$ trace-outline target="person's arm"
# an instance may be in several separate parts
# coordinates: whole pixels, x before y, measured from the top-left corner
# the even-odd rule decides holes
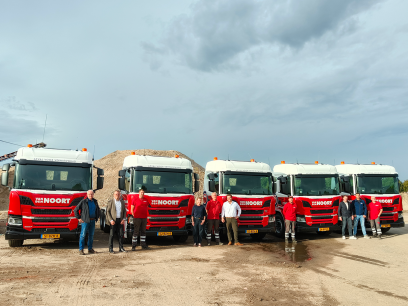
[[[354,205],[351,205],[351,203],[349,202],[351,212],[351,217],[353,221],[354,219],[354,213],[355,215]]]
[[[203,209],[203,221],[202,219],[201,225],[203,225],[204,224],[206,219],[207,213],[205,209]]]
[[[121,219],[121,224],[125,224],[124,223],[127,218],[126,217],[126,206],[123,200],[120,200],[121,204],[121,216],[123,216],[122,221]]]
[[[224,204],[222,205],[221,214],[221,219],[224,224],[225,221],[225,213]]]
[[[114,225],[115,223],[114,218],[113,220],[111,212],[112,206],[112,200],[110,200],[107,205],[106,210],[106,220],[108,220],[111,225]]]
[[[79,210],[82,210],[82,206],[83,200],[81,200],[75,208],[74,211],[75,216],[81,224],[82,222],[83,224],[83,219],[82,221],[81,217],[79,213]]]
[[[379,218],[383,211],[383,209],[381,209],[379,213],[378,218]]]
[[[134,217],[134,213],[135,207],[136,198],[134,198],[131,205],[131,212],[130,212],[133,217]]]
[[[240,217],[241,213],[241,209],[239,205],[237,204],[236,203],[237,209],[237,215],[236,219],[238,219]]]
[[[368,214],[367,207],[366,203],[364,201],[364,213],[363,217],[366,218],[367,214]]]
[[[355,218],[356,216],[356,208],[355,203],[356,203],[354,199],[351,203],[352,207],[353,210],[352,215],[354,215]]]
[[[192,209],[191,217],[192,223],[193,227],[194,225],[194,215],[196,207],[196,205],[194,205]]]
[[[338,214],[340,222],[341,220],[342,222],[342,216],[341,218],[342,212],[342,206],[343,202],[341,202],[339,206]]]

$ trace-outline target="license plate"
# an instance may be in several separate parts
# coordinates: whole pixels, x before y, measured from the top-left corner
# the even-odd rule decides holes
[[[258,230],[246,230],[246,233],[258,233]]]
[[[158,231],[157,236],[171,236],[172,234],[172,232],[159,232]]]
[[[60,238],[60,234],[42,234],[41,237],[42,239],[53,238]]]
[[[390,224],[382,224],[381,226],[382,228],[386,228],[390,227]]]
[[[328,231],[331,229],[329,228],[319,228],[318,231]]]

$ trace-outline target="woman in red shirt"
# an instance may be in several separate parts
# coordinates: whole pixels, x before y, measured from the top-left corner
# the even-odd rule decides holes
[[[207,234],[206,238],[209,246],[210,244],[211,246],[211,237],[213,226],[214,230],[216,242],[220,245],[224,245],[220,241],[219,230],[220,216],[222,209],[222,205],[217,199],[217,193],[213,192],[211,196],[212,198],[211,200],[207,202],[206,206],[207,216]]]

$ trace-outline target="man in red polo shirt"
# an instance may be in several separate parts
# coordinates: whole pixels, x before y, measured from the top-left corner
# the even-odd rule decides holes
[[[382,204],[376,201],[376,199],[373,195],[371,198],[372,202],[368,205],[369,211],[369,217],[372,230],[373,237],[379,236],[377,237],[381,239],[382,232],[381,230],[380,219],[380,214],[381,216],[383,210],[382,208]]]
[[[133,202],[131,206],[131,210],[133,217],[134,231],[132,241],[132,251],[135,251],[137,244],[137,240],[140,232],[140,243],[143,249],[148,249],[146,242],[146,230],[147,220],[148,202],[146,198],[144,198],[144,190],[140,188],[139,193],[139,197],[135,196]]]
[[[296,215],[296,205],[293,200],[293,196],[289,196],[289,202],[286,203],[283,209],[283,212],[285,220],[285,242],[288,242],[290,229],[291,227],[292,241],[293,243],[297,242],[295,236]]]
[[[211,245],[211,237],[213,226],[214,230],[216,242],[220,245],[224,245],[220,241],[219,230],[220,216],[222,209],[222,205],[217,199],[217,193],[213,192],[211,196],[212,198],[211,200],[207,202],[206,206],[207,216],[207,234],[206,238],[207,238],[208,245]]]

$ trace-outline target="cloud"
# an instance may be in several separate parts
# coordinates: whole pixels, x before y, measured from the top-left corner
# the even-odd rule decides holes
[[[0,105],[4,106],[9,109],[11,110],[18,111],[33,111],[37,110],[37,109],[34,103],[30,102],[21,102],[18,98],[14,96],[11,96],[6,98],[0,99]]]
[[[331,0],[289,1],[283,0],[270,2],[266,1],[240,0],[220,0],[212,1],[200,0],[191,6],[190,13],[178,16],[169,23],[165,30],[160,47],[154,47],[150,44],[144,42],[144,48],[147,60],[153,68],[157,68],[164,55],[170,54],[176,58],[178,62],[194,70],[207,71],[236,69],[239,65],[239,57],[256,47],[276,45],[293,49],[301,49],[306,43],[320,38],[330,32],[337,36],[351,34],[357,27],[357,14],[369,9],[381,0]]]

